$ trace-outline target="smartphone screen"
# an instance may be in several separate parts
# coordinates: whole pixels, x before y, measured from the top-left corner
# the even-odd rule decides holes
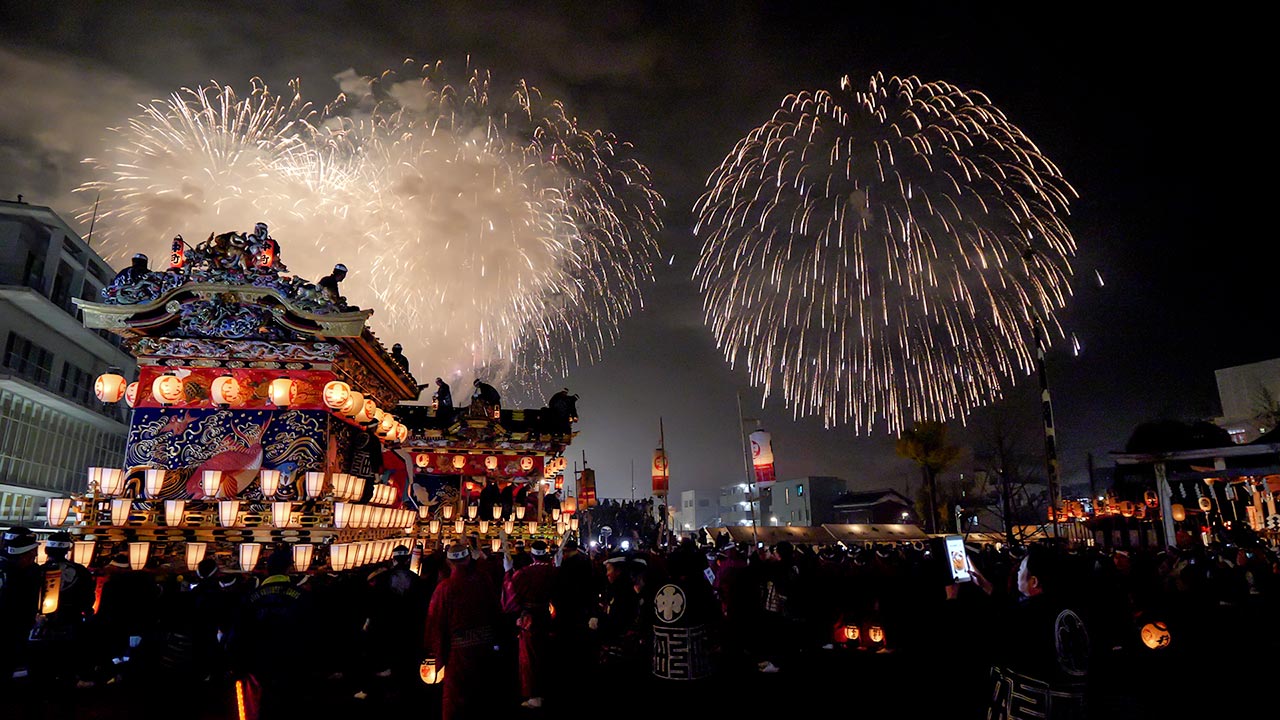
[[[953,582],[959,583],[972,581],[973,577],[970,571],[970,567],[962,535],[950,535],[945,538],[946,553]]]

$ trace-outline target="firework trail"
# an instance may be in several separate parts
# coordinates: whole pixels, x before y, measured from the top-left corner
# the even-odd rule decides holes
[[[742,356],[752,383],[769,395],[777,385],[794,416],[820,415],[827,426],[847,423],[868,434],[880,424],[896,435],[912,422],[965,417],[973,409],[993,401],[1033,366],[1032,335],[1037,317],[1051,334],[1063,335],[1055,316],[1069,297],[1075,242],[1061,218],[1076,195],[1052,162],[980,92],[964,91],[946,83],[876,76],[859,92],[845,78],[837,94],[821,90],[788,96],[770,120],[744,137],[711,175],[696,208],[702,251],[694,276],[703,290],[706,320],[731,365]]]
[[[355,304],[376,309],[372,325],[387,342],[401,342],[421,382],[438,375],[467,380],[475,374],[527,395],[574,363],[593,361],[616,338],[617,323],[641,305],[641,285],[651,279],[661,198],[652,187],[648,170],[632,157],[631,146],[607,134],[580,129],[561,106],[520,81],[509,94],[492,95],[489,74],[472,70],[462,86],[451,85],[439,64],[422,68],[408,63],[399,71],[368,79],[349,72],[337,77],[344,93],[319,110],[301,100],[296,85],[291,99],[279,98],[259,82],[244,100],[220,85],[184,91],[150,105],[119,132],[121,142],[94,163],[99,177],[81,189],[102,193],[98,222],[113,258],[148,249],[160,257],[175,233],[197,241],[213,230],[246,230],[259,220],[268,222],[291,272],[315,281],[341,261],[352,271],[341,290]]]

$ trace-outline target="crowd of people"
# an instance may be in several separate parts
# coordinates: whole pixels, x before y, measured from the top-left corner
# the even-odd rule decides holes
[[[36,539],[20,527],[6,531],[0,565],[0,685],[25,675],[36,687],[82,687],[125,681],[135,668],[192,683],[247,682],[265,717],[288,715],[309,679],[342,679],[358,701],[377,684],[421,689],[424,658],[443,671],[442,710],[444,717],[485,717],[509,707],[542,708],[566,667],[584,678],[609,676],[684,681],[686,686],[720,673],[788,674],[825,653],[863,651],[966,659],[948,681],[960,707],[996,707],[995,717],[1020,717],[1019,703],[1056,703],[1050,717],[1083,716],[1097,676],[1120,677],[1142,658],[1219,656],[1245,649],[1280,651],[1275,634],[1249,635],[1244,628],[1271,617],[1280,599],[1280,567],[1275,552],[1262,546],[1195,545],[1184,549],[1113,551],[1092,548],[1073,550],[1051,543],[970,549],[971,583],[949,583],[935,549],[926,544],[896,543],[862,547],[793,545],[697,544],[689,538],[661,549],[641,542],[625,551],[619,542],[513,541],[490,555],[476,538],[417,554],[402,545],[388,564],[351,571],[293,575],[291,554],[282,547],[265,558],[265,574],[233,572],[207,557],[193,573],[130,569],[127,556],[115,556],[107,567],[91,571],[69,560],[70,535],[50,536],[45,567],[35,565]],[[52,569],[63,577],[57,610],[40,613],[41,578]]]

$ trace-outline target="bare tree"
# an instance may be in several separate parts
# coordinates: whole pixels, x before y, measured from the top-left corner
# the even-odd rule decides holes
[[[925,495],[927,514],[926,530],[931,533],[936,533],[939,523],[939,508],[937,490],[937,476],[944,470],[951,466],[960,455],[960,448],[947,444],[945,423],[933,421],[923,421],[917,423],[902,433],[895,444],[895,451],[899,456],[916,462],[921,469],[923,483],[921,490]]]

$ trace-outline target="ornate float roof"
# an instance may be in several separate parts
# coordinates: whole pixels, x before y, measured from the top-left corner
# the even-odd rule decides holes
[[[192,249],[176,238],[173,259],[165,271],[148,270],[145,258],[124,270],[102,291],[100,303],[76,299],[85,327],[110,331],[127,339],[132,350],[145,365],[147,356],[203,357],[216,350],[215,345],[234,345],[238,354],[252,345],[264,360],[288,360],[288,353],[314,355],[306,359],[323,361],[326,356],[336,357],[338,346],[381,381],[398,400],[412,400],[419,394],[416,380],[397,364],[366,324],[374,310],[350,307],[343,298],[297,276],[285,275],[274,253],[246,254],[246,237],[227,233],[200,244]]]

